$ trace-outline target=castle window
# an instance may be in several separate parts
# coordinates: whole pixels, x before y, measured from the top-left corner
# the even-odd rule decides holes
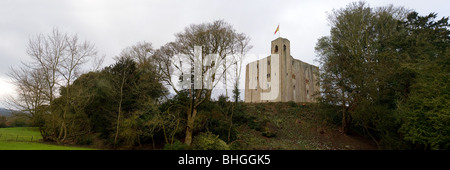
[[[270,61],[268,59],[267,64],[268,65],[270,65]]]
[[[286,51],[286,45],[283,45],[283,50]]]
[[[276,44],[274,52],[277,53],[278,53],[278,46]]]
[[[270,74],[271,73],[267,74],[267,78],[270,78]]]
[[[294,65],[294,61],[292,61],[292,65]]]

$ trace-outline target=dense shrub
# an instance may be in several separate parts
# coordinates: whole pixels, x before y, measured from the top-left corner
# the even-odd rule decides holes
[[[91,134],[87,135],[80,136],[80,137],[76,139],[76,144],[79,145],[92,145],[95,138],[95,136]]]
[[[221,140],[225,141],[230,142],[235,140],[237,135],[237,131],[236,131],[234,126],[233,125],[230,129],[230,122],[223,120],[216,119],[212,119],[208,125],[208,128],[211,133],[218,135]],[[230,132],[230,138],[228,141],[228,136]]]
[[[254,116],[249,116],[248,121],[248,125],[250,128],[255,130],[258,131],[262,132],[264,129],[265,124],[269,121],[266,119],[258,118]]]
[[[262,135],[269,138],[276,137],[276,133],[272,131],[267,127],[265,127],[262,133]]]
[[[2,128],[6,127],[6,122],[7,120],[5,116],[0,116],[0,128]]]
[[[198,150],[229,150],[229,146],[222,140],[218,138],[220,137],[217,135],[215,135],[210,132],[205,132],[207,133],[201,133],[198,135],[194,137],[192,144],[192,148]]]
[[[187,145],[183,143],[178,140],[177,139],[174,143],[170,144],[165,144],[163,149],[166,150],[190,150],[190,147]]]

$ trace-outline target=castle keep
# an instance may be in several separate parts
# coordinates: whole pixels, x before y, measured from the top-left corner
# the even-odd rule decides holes
[[[267,57],[247,64],[246,66],[245,89],[245,102],[285,102],[289,101],[300,102],[315,102],[314,94],[319,91],[318,78],[319,67],[318,67],[293,58],[290,54],[290,42],[288,39],[279,37],[271,42],[271,51],[272,55]]]

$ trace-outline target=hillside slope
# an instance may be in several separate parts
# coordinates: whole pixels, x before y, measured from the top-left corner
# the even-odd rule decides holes
[[[372,150],[378,148],[369,140],[357,135],[345,135],[339,132],[339,126],[328,121],[319,115],[317,105],[315,104],[300,104],[291,102],[289,103],[245,103],[245,113],[248,117],[247,124],[240,125],[237,129],[239,132],[234,145],[239,145],[241,149],[246,149],[269,150],[273,149],[280,150],[325,150]]]

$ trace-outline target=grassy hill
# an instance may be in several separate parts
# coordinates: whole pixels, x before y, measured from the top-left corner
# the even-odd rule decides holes
[[[245,113],[248,120],[246,124],[239,125],[237,129],[238,132],[237,139],[232,145],[239,145],[238,149],[277,150],[365,150],[378,149],[371,141],[363,137],[356,135],[344,135],[339,131],[339,127],[323,116],[323,112],[319,112],[320,107],[316,104],[304,104],[289,102],[287,103],[245,103]]]

